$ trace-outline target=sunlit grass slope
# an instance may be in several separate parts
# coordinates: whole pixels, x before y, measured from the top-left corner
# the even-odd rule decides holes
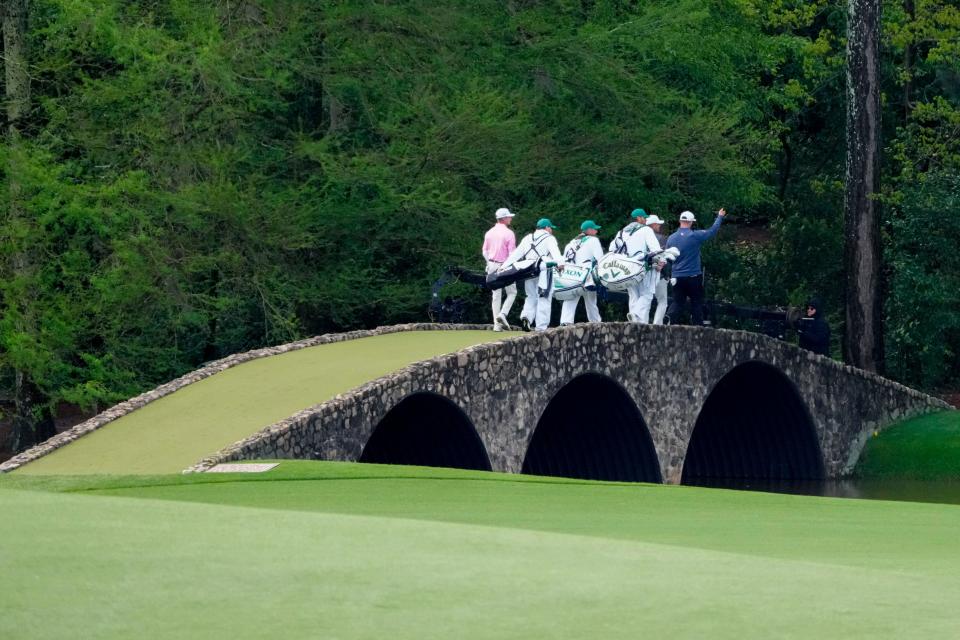
[[[413,331],[396,333],[317,346],[248,362],[217,374],[152,403],[57,451],[25,466],[16,473],[38,474],[131,473],[167,473],[178,472],[210,454],[296,412],[412,363],[512,334],[483,331]]]
[[[954,479],[960,481],[960,411],[945,411],[908,420],[889,428],[869,439],[860,458],[855,472],[859,477],[874,478]]]
[[[684,487],[596,483],[469,472],[323,463],[286,463],[264,475],[116,478],[0,478],[0,638],[198,638],[626,638],[649,637],[692,638],[924,638],[960,636],[960,555],[957,551],[960,507],[736,492]]]

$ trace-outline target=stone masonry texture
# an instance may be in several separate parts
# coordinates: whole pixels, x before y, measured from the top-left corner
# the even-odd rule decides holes
[[[519,472],[532,434],[548,403],[561,388],[581,374],[601,374],[619,383],[637,405],[651,433],[665,482],[679,483],[686,450],[701,407],[714,386],[737,365],[759,361],[775,367],[792,384],[809,411],[823,453],[826,475],[835,477],[851,471],[869,434],[905,418],[950,407],[944,402],[894,382],[758,334],[707,328],[606,323],[575,325],[471,347],[459,352],[420,362],[304,410],[202,460],[186,471],[203,471],[218,463],[256,459],[310,459],[356,461],[380,420],[405,397],[417,392],[432,392],[449,398],[468,415],[486,448],[494,471]],[[435,327],[428,324],[404,327],[408,330]],[[749,401],[749,390],[744,390],[744,401]]]

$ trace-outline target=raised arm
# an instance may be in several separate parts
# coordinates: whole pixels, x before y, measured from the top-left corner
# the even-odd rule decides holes
[[[696,231],[693,233],[702,242],[716,235],[726,214],[725,209],[721,208],[713,223],[709,229]]]

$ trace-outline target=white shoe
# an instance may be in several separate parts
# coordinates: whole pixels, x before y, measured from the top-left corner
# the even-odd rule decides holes
[[[525,318],[521,318],[522,327],[524,331],[531,331],[532,328],[529,320]]]
[[[627,321],[633,323],[639,322],[637,316],[632,313],[628,312],[627,315]]]
[[[501,332],[504,330],[503,329],[498,322],[497,324],[494,324],[493,329],[494,332]]]
[[[500,327],[501,330],[510,331],[512,330],[511,326],[508,321],[506,315],[502,314],[496,317],[495,324],[496,326]]]

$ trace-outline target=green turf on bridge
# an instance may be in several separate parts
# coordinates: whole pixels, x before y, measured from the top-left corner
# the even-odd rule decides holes
[[[412,363],[473,345],[517,334],[482,331],[409,331],[316,346],[256,360],[234,367],[191,385],[119,419],[57,451],[25,466],[14,473],[35,474],[75,474],[98,473],[114,474],[178,472],[226,446],[249,436],[264,427],[306,408]]]
[[[958,550],[959,506],[803,497],[680,487],[587,482],[447,470],[330,463],[286,462],[269,473],[152,477],[0,477],[0,637],[7,638],[499,638],[960,638],[960,554]]]

